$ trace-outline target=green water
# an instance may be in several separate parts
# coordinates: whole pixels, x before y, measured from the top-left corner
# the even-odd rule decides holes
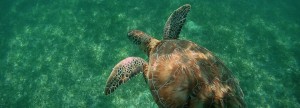
[[[128,30],[137,29],[144,31],[158,39],[162,38],[164,24],[171,12],[180,6],[187,3],[191,4],[192,8],[188,16],[186,24],[183,28],[180,38],[190,40],[209,49],[222,59],[240,81],[240,85],[244,92],[247,106],[251,108],[259,107],[264,108],[293,108],[300,107],[300,87],[299,83],[300,75],[300,2],[295,0],[190,0],[183,2],[176,0],[170,2],[159,0],[129,0],[123,1],[108,0],[0,0],[0,107],[31,107],[35,108],[54,107],[87,107],[118,108],[136,108],[140,107],[151,108],[157,107],[144,80],[142,74],[121,86],[110,96],[105,96],[103,92],[106,80],[115,64],[129,56],[137,56],[147,59],[146,55],[130,42],[126,37]]]

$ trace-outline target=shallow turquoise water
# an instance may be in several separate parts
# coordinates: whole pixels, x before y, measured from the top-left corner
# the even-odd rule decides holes
[[[146,32],[159,39],[162,38],[164,23],[173,10],[186,3],[190,3],[192,7],[187,19],[187,23],[183,28],[180,38],[190,40],[209,49],[225,62],[239,80],[245,95],[245,99],[249,108],[259,107],[284,108],[300,107],[300,88],[299,84],[300,74],[299,66],[300,58],[300,2],[295,0],[254,0],[250,1],[234,0],[189,0],[185,2],[175,1],[170,2],[141,0],[137,1],[131,0],[124,1],[110,0],[54,0],[50,1],[36,0],[0,0],[0,8],[0,89],[0,107],[110,107],[114,108],[125,107],[133,108],[138,107],[157,107],[141,75],[120,86],[111,96],[105,96],[103,92],[106,80],[115,64],[119,61],[129,56],[138,56],[147,59],[146,55],[130,42],[126,36],[127,32],[132,29],[138,29]]]

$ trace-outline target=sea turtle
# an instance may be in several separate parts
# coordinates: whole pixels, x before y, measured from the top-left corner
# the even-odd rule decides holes
[[[139,57],[129,57],[119,62],[113,69],[106,83],[105,94],[108,95],[112,93],[118,86],[124,83],[139,73],[143,73],[144,77],[150,88],[151,93],[156,103],[160,107],[168,108],[187,107],[246,107],[243,98],[243,93],[237,81],[233,76],[228,68],[222,63],[220,59],[213,55],[210,51],[203,47],[197,45],[191,41],[178,39],[181,30],[186,20],[187,15],[191,7],[188,3],[180,7],[171,14],[165,25],[163,39],[160,41],[141,31],[137,30],[130,31],[128,34],[128,38],[140,47],[149,57],[149,62]]]

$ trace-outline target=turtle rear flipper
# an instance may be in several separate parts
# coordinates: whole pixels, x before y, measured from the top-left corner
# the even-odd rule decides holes
[[[180,7],[171,14],[167,21],[165,25],[164,31],[164,35],[163,39],[177,39],[179,36],[181,29],[183,26],[186,20],[187,15],[190,10],[191,6],[189,4],[185,4],[187,5],[184,5]]]
[[[139,73],[144,72],[144,71],[148,64],[146,61],[141,58],[137,57],[129,57],[119,62],[113,69],[107,81],[105,91],[105,95],[109,95],[110,93],[114,92],[115,89],[120,85],[124,83],[130,79],[131,78],[135,76]]]

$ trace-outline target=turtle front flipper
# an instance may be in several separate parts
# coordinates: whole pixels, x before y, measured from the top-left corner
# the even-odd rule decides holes
[[[139,73],[144,71],[148,64],[146,61],[141,58],[137,57],[128,57],[117,64],[113,69],[107,81],[105,90],[105,94],[108,95],[114,91],[118,86],[124,83]]]
[[[191,6],[189,4],[185,4],[187,5],[184,5],[180,7],[171,14],[167,21],[165,25],[164,32],[164,39],[177,39],[179,36],[181,29],[183,26],[186,20],[187,15],[190,10]]]

